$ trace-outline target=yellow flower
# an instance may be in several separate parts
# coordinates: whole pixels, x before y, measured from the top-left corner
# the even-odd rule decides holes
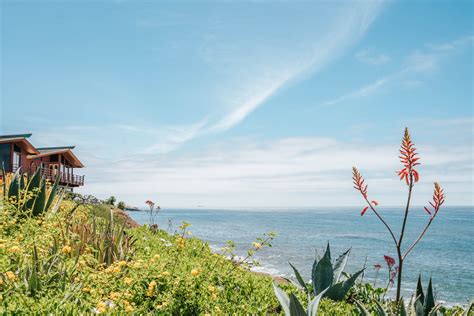
[[[258,250],[259,249],[262,247],[262,244],[257,242],[253,242],[252,244],[255,248],[256,249]]]
[[[11,253],[16,253],[20,251],[20,248],[16,246],[13,246],[11,247],[7,250]]]
[[[212,293],[211,297],[212,297],[213,300],[217,300],[217,294],[216,293]]]
[[[82,291],[86,293],[92,292],[90,291],[92,290],[88,287],[86,286],[82,288]]]
[[[120,267],[126,266],[127,264],[127,262],[125,261],[119,261],[118,264]]]
[[[65,254],[67,254],[71,253],[72,248],[69,246],[67,245],[62,248],[62,252]]]
[[[11,271],[7,271],[5,274],[7,278],[11,281],[15,281],[16,279],[16,275]]]
[[[79,281],[80,283],[80,278],[79,277],[75,277],[74,280],[74,282],[78,283]]]
[[[125,308],[126,312],[133,312],[134,309],[133,308],[131,305],[127,305]]]
[[[3,283],[3,279],[0,278],[0,285],[4,284]]]
[[[163,276],[167,276],[171,275],[171,273],[167,271],[165,271],[160,274]]]
[[[97,311],[98,313],[102,313],[106,311],[106,304],[103,302],[99,302],[97,306]]]
[[[132,284],[133,283],[133,279],[129,278],[130,277],[125,277],[124,279],[124,283],[128,285]]]
[[[115,266],[112,270],[113,273],[119,273],[121,270],[120,266],[116,267]]]
[[[208,288],[209,292],[215,292],[216,288],[212,285],[209,285]]]
[[[202,271],[198,268],[195,268],[191,270],[191,274],[194,276],[198,276],[201,272]]]
[[[153,295],[154,289],[157,284],[156,281],[151,281],[148,287],[147,293],[145,294],[149,297],[152,297]]]
[[[160,259],[160,255],[159,254],[155,254],[154,257],[154,259],[159,260]]]
[[[112,292],[109,294],[109,298],[112,300],[116,300],[121,297],[121,294],[117,292]]]

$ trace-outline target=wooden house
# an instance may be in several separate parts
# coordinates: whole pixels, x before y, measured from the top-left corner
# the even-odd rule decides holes
[[[59,185],[71,188],[84,185],[84,176],[75,174],[73,169],[85,167],[82,163],[72,151],[76,146],[35,148],[28,140],[31,134],[19,134],[17,135],[6,135],[0,136],[0,164],[3,165],[6,172],[16,172],[21,166],[21,172],[32,174],[41,167],[43,177],[53,182],[59,177]]]

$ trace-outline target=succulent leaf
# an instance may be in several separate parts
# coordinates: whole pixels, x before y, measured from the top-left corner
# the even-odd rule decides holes
[[[302,277],[298,270],[289,262],[289,263],[293,270],[295,274],[297,280],[299,284],[305,291],[306,292],[308,292],[308,289],[305,282]]]
[[[317,316],[319,304],[323,296],[326,292],[329,289],[325,289],[318,295],[311,300],[308,304],[308,316]]]
[[[430,315],[430,313],[435,307],[435,302],[432,285],[432,281],[430,277],[430,279],[426,296],[423,305],[424,315]]]
[[[281,305],[285,315],[290,315],[290,299],[286,293],[287,292],[283,291],[273,280],[273,286],[274,292]]]
[[[339,256],[335,263],[334,268],[334,283],[338,283],[340,280],[340,278],[345,267],[347,263],[349,255],[351,251],[351,249],[348,249],[348,250]]]
[[[312,278],[314,293],[316,295],[320,294],[323,290],[329,287],[333,284],[334,272],[331,260],[329,244],[328,245],[326,251],[324,255],[321,260],[317,263],[315,268],[313,271]]]
[[[290,295],[290,302],[289,306],[290,312],[289,316],[307,316],[307,314],[305,310],[296,296],[292,293]]]

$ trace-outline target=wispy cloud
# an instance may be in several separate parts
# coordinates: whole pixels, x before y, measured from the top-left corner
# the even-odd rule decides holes
[[[428,49],[424,51],[422,50],[417,50],[408,55],[405,59],[400,70],[389,74],[353,91],[338,97],[326,101],[321,104],[323,106],[331,106],[351,100],[369,96],[380,90],[388,84],[404,80],[404,82],[420,84],[423,81],[412,79],[418,75],[430,73],[438,69],[442,59],[457,51],[471,46],[474,41],[474,37],[468,36],[450,42],[433,45],[434,44],[427,45]]]
[[[316,34],[314,39],[304,39],[302,43],[287,43],[288,46],[295,46],[295,51],[285,51],[279,58],[274,57],[279,55],[279,48],[271,47],[266,47],[268,60],[276,60],[269,63],[264,59],[258,59],[245,66],[256,70],[249,72],[249,81],[237,84],[239,85],[233,88],[241,94],[231,103],[235,104],[229,112],[215,122],[210,124],[207,131],[214,132],[219,132],[227,130],[237,125],[279,91],[289,84],[305,76],[312,75],[325,66],[345,49],[349,47],[363,35],[380,12],[383,6],[382,2],[363,2],[352,5],[342,16],[337,16],[334,26],[329,35]],[[211,54],[212,58],[206,57],[212,64],[216,56],[208,46],[206,54]]]
[[[203,149],[201,151],[172,159],[165,157],[156,157],[151,165],[149,156],[140,157],[132,163],[125,161],[95,167],[93,171],[102,175],[89,183],[85,190],[104,196],[115,194],[131,203],[141,203],[144,195],[153,196],[158,195],[162,204],[168,206],[192,206],[201,205],[217,207],[222,206],[269,206],[273,205],[288,206],[346,204],[357,203],[358,196],[352,193],[350,175],[351,165],[358,165],[372,186],[371,193],[386,205],[401,203],[406,189],[398,180],[394,172],[399,166],[397,155],[398,144],[390,144],[386,145],[342,142],[330,138],[308,137],[296,137],[262,142],[251,140],[229,141]],[[469,195],[462,195],[473,189],[471,176],[473,169],[470,144],[452,146],[432,145],[417,143],[422,159],[421,173],[423,178],[417,187],[416,204],[424,203],[431,193],[433,180],[440,181],[450,195],[450,200],[460,203],[469,203]],[[330,200],[335,196],[339,196],[337,201]],[[449,168],[450,172],[440,172]]]
[[[370,52],[372,51],[367,50],[364,50],[357,52],[355,56],[358,60],[364,63],[374,66],[380,66],[388,63],[391,59],[388,55],[380,53],[381,54],[374,54]]]

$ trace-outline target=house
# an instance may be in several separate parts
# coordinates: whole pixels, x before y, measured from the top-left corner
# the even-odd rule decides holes
[[[42,167],[42,176],[47,179],[53,182],[59,177],[59,185],[71,188],[84,185],[84,176],[75,174],[73,169],[85,167],[73,152],[74,146],[36,148],[27,140],[32,134],[18,134],[16,135],[0,135],[0,165],[3,165],[6,172],[15,172],[20,168],[21,172],[32,174],[39,168]]]

